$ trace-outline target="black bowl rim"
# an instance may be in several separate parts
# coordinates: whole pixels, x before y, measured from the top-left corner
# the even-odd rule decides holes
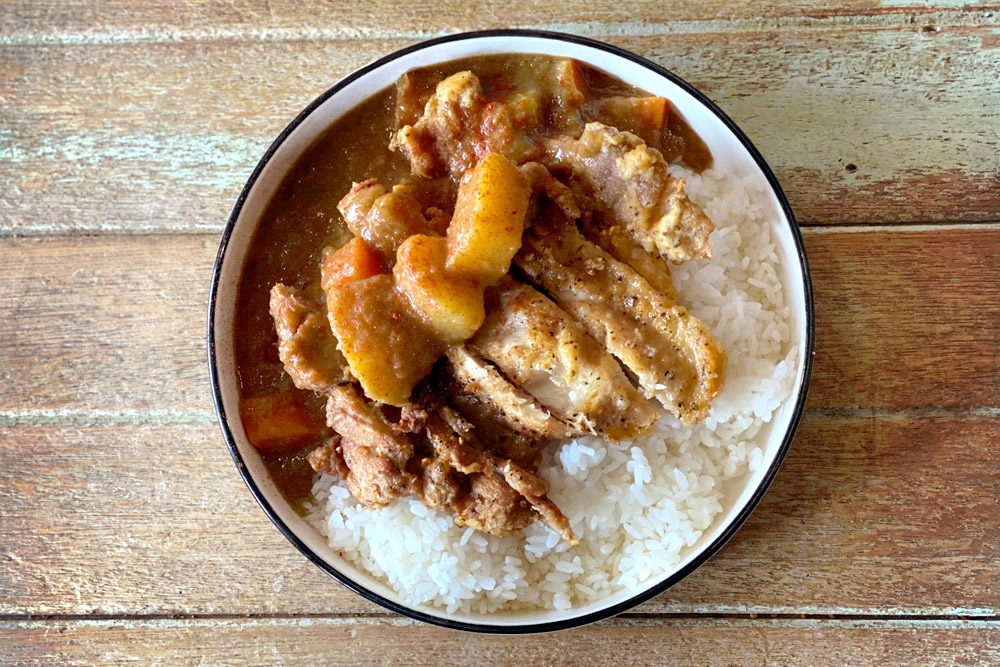
[[[387,609],[419,621],[451,629],[490,634],[523,634],[559,631],[590,624],[622,613],[664,592],[706,562],[726,544],[743,524],[762,499],[783,462],[802,416],[810,382],[815,340],[814,305],[811,276],[801,232],[786,196],[772,171],[760,153],[743,132],[714,102],[674,73],[628,50],[587,37],[542,30],[508,29],[463,32],[422,41],[395,51],[358,69],[339,81],[304,108],[274,140],[258,163],[241,192],[223,232],[214,266],[210,290],[207,329],[209,371],[216,413],[232,458],[255,500],[283,535],[310,561],[350,590]],[[621,602],[594,612],[555,621],[505,625],[478,624],[433,615],[406,606],[375,593],[344,574],[321,558],[299,539],[277,514],[249,473],[230,429],[222,401],[215,345],[214,326],[222,263],[237,220],[251,189],[270,160],[284,141],[315,109],[348,84],[387,63],[417,51],[448,42],[492,37],[523,37],[566,42],[601,50],[633,62],[669,80],[689,93],[720,119],[741,143],[761,170],[773,190],[790,227],[802,273],[805,302],[806,336],[801,388],[787,430],[774,460],[748,502],[720,535],[688,564],[658,584]]]

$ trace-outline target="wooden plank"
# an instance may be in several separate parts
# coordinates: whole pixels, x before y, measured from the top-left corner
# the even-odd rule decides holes
[[[1000,228],[979,230],[944,228],[905,231],[873,230],[850,234],[806,234],[806,246],[813,274],[816,308],[816,355],[809,404],[818,408],[871,407],[882,409],[1000,407],[1000,351],[995,344],[1000,338],[1000,285],[995,278],[1000,268]]]
[[[395,664],[619,664],[623,661],[654,664],[1000,664],[998,470],[1000,297],[995,277],[1000,264],[1000,156],[1000,6],[945,0],[850,0],[831,5],[814,0],[735,5],[720,0],[632,3],[627,12],[605,0],[544,4],[518,0],[502,10],[454,0],[424,5],[360,2],[302,5],[286,0],[0,2],[0,598],[0,662],[7,664]],[[459,635],[389,615],[330,581],[293,549],[265,519],[236,474],[210,413],[204,357],[205,295],[217,237],[243,180],[269,141],[304,104],[338,77],[378,55],[426,36],[479,27],[508,27],[512,15],[522,25],[594,36],[633,49],[691,80],[727,110],[769,158],[804,223],[816,282],[818,347],[810,408],[781,472],[760,507],[722,552],[679,585],[628,615],[584,629],[532,638]],[[872,223],[971,223],[965,226],[867,229]],[[140,231],[152,236],[117,238],[92,234]],[[858,233],[821,229],[825,225],[858,225]]]
[[[352,3],[328,3],[304,5],[288,0],[242,0],[238,2],[203,1],[180,4],[162,0],[138,4],[87,0],[67,2],[29,2],[24,0],[0,4],[0,24],[5,26],[5,40],[20,42],[122,41],[179,40],[195,38],[271,38],[298,35],[308,38],[370,39],[380,37],[427,36],[479,29],[503,29],[511,27],[581,31],[604,25],[637,29],[676,30],[678,23],[705,24],[715,30],[740,29],[742,23],[759,24],[765,21],[806,19],[810,22],[846,17],[871,22],[882,18],[909,21],[945,13],[960,22],[964,4],[956,0],[929,2],[906,0],[875,4],[866,0],[842,0],[833,4],[815,0],[783,0],[758,7],[718,0],[673,2],[666,13],[661,3],[649,0],[632,3],[629,13],[623,15],[620,4],[608,0],[574,1],[547,4],[521,0],[506,4],[503,11],[455,0],[440,0],[434,3],[388,4],[368,0]]]
[[[324,575],[293,548],[267,520],[244,487],[214,424],[137,425],[119,423],[102,425],[0,426],[0,565],[5,573],[0,615],[52,615],[356,615],[382,612]],[[995,512],[1000,426],[995,416],[898,414],[843,416],[809,413],[782,468],[764,500],[737,535],[712,560],[670,590],[634,611],[638,614],[783,614],[992,618],[1000,617],[1000,601],[996,589],[1000,519]]]
[[[378,608],[349,592],[308,562],[270,523],[244,485],[215,424],[145,426],[114,424],[82,427],[0,427],[4,447],[0,451],[0,556],[5,574],[0,614],[121,614],[196,613],[225,614],[283,612],[287,610],[377,612]],[[304,595],[308,601],[304,606],[296,600]]]
[[[271,140],[311,99],[350,71],[415,39],[386,40],[245,42],[228,40],[53,46],[0,46],[0,98],[4,99],[4,126],[0,133],[0,233],[35,234],[101,230],[219,230],[247,176]],[[1000,165],[1000,66],[996,21],[977,15],[986,25],[948,27],[926,33],[919,24],[902,23],[889,29],[867,29],[863,23],[816,29],[810,25],[777,31],[765,24],[747,32],[606,31],[597,36],[650,58],[697,85],[743,128],[775,169],[800,220],[808,225],[888,222],[995,221],[1000,202],[995,176]]]
[[[994,622],[868,622],[769,620],[671,619],[640,622],[616,621],[577,630],[537,636],[499,636],[464,634],[416,624],[371,620],[318,618],[263,620],[59,621],[0,623],[0,638],[16,665],[86,665],[109,662],[151,665],[244,665],[249,661],[282,665],[455,664],[500,665],[524,664],[565,665],[620,665],[625,655],[629,664],[664,664],[714,666],[747,665],[809,665],[837,663],[855,666],[989,664],[1000,660],[1000,627]]]
[[[5,382],[0,383],[0,411],[8,419],[89,419],[112,414],[159,424],[179,419],[208,421],[211,403],[206,370],[204,338],[207,297],[217,241],[211,234],[0,239],[0,364]],[[939,407],[971,409],[1000,407],[1000,387],[995,380],[1000,366],[1000,288],[995,279],[1000,262],[1000,229],[989,227],[895,231],[883,229],[854,233],[807,233],[806,238],[816,296],[817,346],[809,406],[816,409],[869,408],[882,410]]]
[[[0,133],[0,231],[21,234],[83,230],[141,231],[186,230],[218,231],[223,227],[248,176],[273,139],[309,101],[347,73],[405,42],[348,44],[204,44],[192,43],[146,46],[5,48],[0,59],[0,99],[5,99],[4,126]],[[248,62],[254,63],[255,75],[245,71]]]
[[[190,412],[207,417],[212,401],[207,379],[205,336],[208,292],[217,241],[212,235],[172,237],[96,237],[69,239],[5,239],[0,246],[0,328],[3,344],[0,348],[0,363],[5,381],[0,384],[0,405],[7,415],[55,416],[82,412],[92,415],[128,413],[148,422],[190,419]]]

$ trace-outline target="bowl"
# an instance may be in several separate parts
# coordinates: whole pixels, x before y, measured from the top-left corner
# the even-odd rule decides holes
[[[276,138],[252,172],[237,201],[223,233],[212,279],[208,326],[209,365],[216,409],[226,443],[244,481],[273,524],[312,562],[346,587],[390,610],[432,624],[477,632],[516,633],[552,631],[586,624],[621,613],[665,591],[707,561],[731,538],[761,499],[775,475],[793,437],[805,401],[814,341],[811,287],[803,241],[788,203],[771,169],[741,130],[708,98],[678,76],[628,51],[589,39],[547,32],[510,30],[458,34],[423,42],[395,52],[347,76],[308,105]],[[568,608],[476,613],[411,603],[386,583],[330,549],[323,535],[288,503],[276,487],[258,451],[249,442],[239,416],[239,390],[234,348],[236,294],[244,261],[265,206],[290,167],[326,127],[369,96],[393,84],[399,76],[410,69],[467,57],[503,53],[546,54],[580,60],[656,95],[667,97],[711,150],[717,167],[733,178],[756,177],[763,187],[757,196],[781,268],[779,277],[789,311],[789,354],[783,372],[790,387],[757,436],[746,472],[721,485],[727,494],[720,500],[721,510],[692,543],[681,548],[679,560],[636,586],[623,588],[599,599],[579,601]]]

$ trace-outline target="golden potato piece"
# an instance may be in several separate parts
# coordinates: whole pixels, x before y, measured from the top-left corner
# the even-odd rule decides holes
[[[447,232],[448,249],[447,269],[474,277],[487,285],[496,283],[509,269],[511,259],[519,248],[531,191],[529,183],[514,163],[502,155],[490,153],[465,174],[459,188],[453,217]]]
[[[412,311],[406,298],[394,288],[392,276],[383,274],[328,287],[327,292],[328,313],[331,329],[338,341],[338,348],[347,360],[351,372],[371,400],[401,406],[409,401],[414,386],[429,373],[443,350]]]
[[[450,344],[462,342],[474,334],[484,320],[483,288],[480,282],[463,274],[456,274],[446,269],[447,243],[446,238],[421,235],[415,235],[408,238],[398,249],[396,262],[393,272],[397,287],[409,300],[413,309],[428,326],[446,343]]]

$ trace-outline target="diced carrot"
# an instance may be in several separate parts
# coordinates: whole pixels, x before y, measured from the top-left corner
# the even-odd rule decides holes
[[[582,71],[576,62],[570,59],[566,59],[557,62],[554,67],[558,90],[557,95],[570,104],[575,106],[583,102],[586,98],[587,84]]]
[[[305,445],[319,436],[319,428],[303,404],[290,392],[276,391],[242,400],[240,406],[240,414],[248,440],[262,453],[277,453],[287,451]]]
[[[637,120],[643,125],[653,130],[661,130],[665,127],[669,113],[669,103],[667,99],[662,97],[643,97],[641,98],[631,98],[633,107],[633,113]]]
[[[324,261],[321,272],[321,279],[323,288],[341,285],[384,273],[384,269],[378,255],[359,237],[354,237],[342,247],[328,255]]]
[[[664,97],[638,97],[616,96],[602,99],[597,105],[597,115],[600,120],[621,130],[627,130],[639,136],[651,146],[657,147],[659,138],[667,124],[670,112],[670,102]]]

